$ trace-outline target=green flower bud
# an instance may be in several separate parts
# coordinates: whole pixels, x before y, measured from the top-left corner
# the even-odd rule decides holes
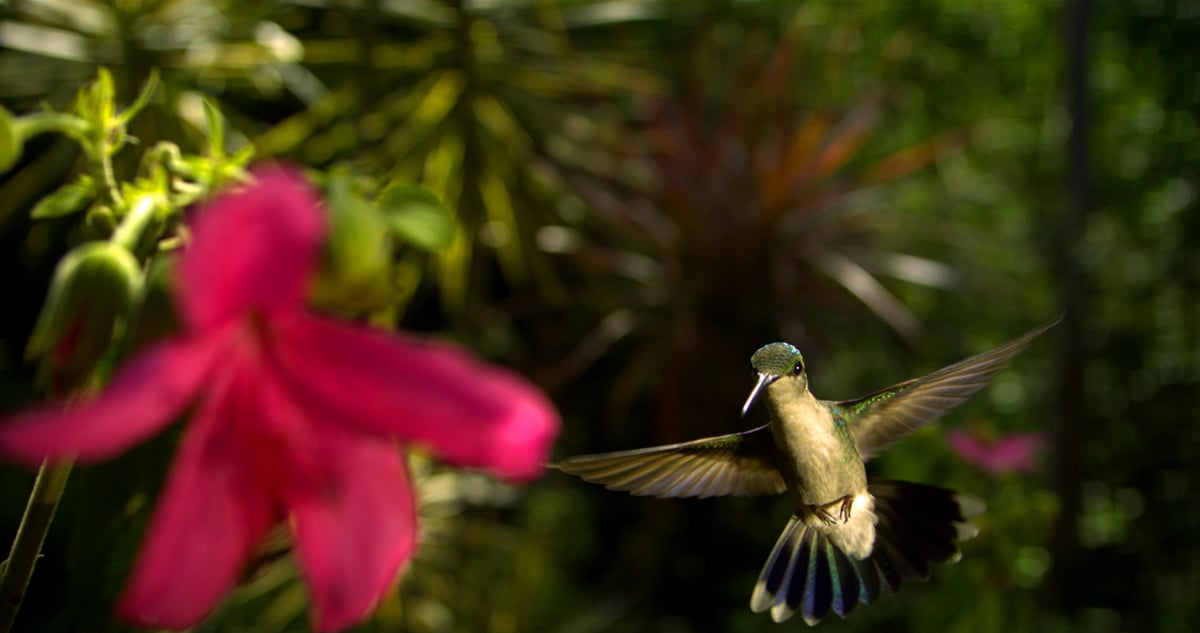
[[[44,305],[26,349],[26,359],[41,359],[42,377],[54,393],[62,393],[83,386],[107,354],[120,329],[141,284],[142,273],[136,260],[128,250],[109,242],[90,242],[73,249],[58,264]]]
[[[100,235],[106,238],[112,235],[118,225],[114,214],[110,207],[103,205],[96,205],[88,210],[86,217],[86,222],[87,226]]]

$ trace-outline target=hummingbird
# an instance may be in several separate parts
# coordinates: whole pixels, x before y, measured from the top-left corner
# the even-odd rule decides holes
[[[957,543],[975,536],[978,530],[969,520],[985,511],[984,503],[975,497],[932,485],[867,477],[866,462],[899,439],[937,419],[986,386],[991,378],[1038,336],[1058,323],[1057,319],[996,348],[918,378],[907,380],[852,400],[820,400],[810,392],[807,369],[801,352],[788,342],[769,343],[753,353],[750,360],[757,379],[741,410],[743,419],[757,401],[765,399],[770,421],[750,430],[669,445],[568,458],[549,466],[613,490],[667,498],[789,494],[797,507],[769,554],[752,592],[750,607],[755,612],[769,611],[773,621],[783,622],[799,611],[807,624],[815,625],[831,611],[844,618],[859,604],[870,604],[882,595],[896,591],[902,583],[928,581],[933,564],[955,563],[962,556]]]

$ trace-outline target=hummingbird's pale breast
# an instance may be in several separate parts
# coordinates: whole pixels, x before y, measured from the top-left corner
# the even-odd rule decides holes
[[[848,495],[856,495],[867,491],[865,467],[842,421],[834,417],[829,406],[815,398],[800,380],[780,379],[768,386],[765,394],[772,422],[772,434],[781,457],[781,468],[789,490],[796,499],[806,506],[826,504]]]
[[[876,538],[875,527],[874,500],[868,491],[865,466],[842,420],[834,416],[830,406],[812,396],[803,377],[779,379],[767,387],[766,396],[772,420],[771,428],[775,443],[781,455],[780,468],[789,491],[799,503],[799,516],[811,528],[823,533],[834,545],[855,559],[864,559],[872,553]],[[831,524],[816,515],[810,508],[837,502],[846,497],[851,497],[851,510],[848,519]]]

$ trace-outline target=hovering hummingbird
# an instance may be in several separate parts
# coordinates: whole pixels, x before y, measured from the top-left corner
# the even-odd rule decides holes
[[[865,462],[901,438],[945,414],[985,386],[993,376],[1056,320],[1001,346],[919,378],[908,380],[853,400],[835,401],[819,400],[811,393],[804,360],[798,348],[780,341],[760,347],[750,358],[758,379],[742,409],[743,418],[760,396],[766,400],[771,421],[751,430],[671,445],[569,458],[550,466],[611,489],[662,498],[789,493],[798,506],[770,553],[753,590],[750,605],[754,612],[770,611],[773,621],[782,622],[798,611],[810,626],[832,611],[844,618],[860,603],[869,604],[904,583],[929,579],[932,563],[952,563],[961,557],[957,543],[978,533],[967,520],[984,512],[982,500],[931,485],[866,477]]]

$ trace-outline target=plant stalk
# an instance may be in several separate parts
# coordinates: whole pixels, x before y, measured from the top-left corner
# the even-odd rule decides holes
[[[40,468],[20,524],[16,533],[8,559],[0,564],[0,633],[9,633],[23,599],[50,525],[72,468],[72,463],[67,461],[53,464],[44,462]]]
[[[138,247],[148,226],[155,217],[157,210],[156,200],[152,196],[144,195],[139,197],[133,206],[117,227],[110,239],[112,243],[120,245],[136,255],[138,254]]]

